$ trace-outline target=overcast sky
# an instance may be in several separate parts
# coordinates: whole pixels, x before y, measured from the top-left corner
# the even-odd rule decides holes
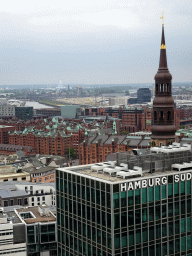
[[[35,0],[31,1],[21,0],[7,0],[1,2],[0,15],[0,85],[25,84],[44,84],[59,83],[59,79],[65,84],[78,84],[85,83],[89,84],[102,83],[153,83],[154,76],[158,68],[161,33],[161,22],[159,18],[163,10],[165,14],[165,34],[169,69],[173,77],[173,81],[192,81],[192,0],[186,0],[80,0],[45,0]]]

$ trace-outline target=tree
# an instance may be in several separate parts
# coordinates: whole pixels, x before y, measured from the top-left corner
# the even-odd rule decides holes
[[[127,133],[127,131],[125,130],[121,133],[124,135],[128,134]]]
[[[66,153],[69,159],[74,158],[76,156],[75,151],[76,150],[72,147],[70,147],[67,151]]]

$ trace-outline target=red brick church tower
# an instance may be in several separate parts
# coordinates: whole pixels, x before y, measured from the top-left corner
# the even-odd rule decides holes
[[[168,145],[175,141],[175,136],[176,128],[174,124],[174,101],[172,95],[172,76],[169,72],[167,65],[166,50],[164,31],[164,23],[162,23],[162,35],[160,51],[160,57],[159,68],[155,77],[155,97],[153,103],[153,114],[151,132],[152,130],[151,142],[152,146]]]

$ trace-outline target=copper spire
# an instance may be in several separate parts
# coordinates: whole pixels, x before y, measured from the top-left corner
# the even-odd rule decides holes
[[[167,65],[166,50],[165,40],[164,31],[164,24],[162,24],[162,34],[161,43],[160,52],[160,56],[159,69],[167,69]]]

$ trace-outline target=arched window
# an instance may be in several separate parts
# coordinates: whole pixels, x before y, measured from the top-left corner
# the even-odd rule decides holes
[[[171,120],[171,112],[169,110],[167,113],[167,120]]]
[[[157,113],[158,112],[154,111],[154,119],[156,122],[157,118]]]
[[[163,84],[161,84],[161,92],[163,92]]]
[[[167,84],[167,92],[169,92],[169,84]]]
[[[158,95],[158,84],[156,84],[156,92]]]
[[[160,111],[160,119],[163,120],[164,118],[163,111]]]

